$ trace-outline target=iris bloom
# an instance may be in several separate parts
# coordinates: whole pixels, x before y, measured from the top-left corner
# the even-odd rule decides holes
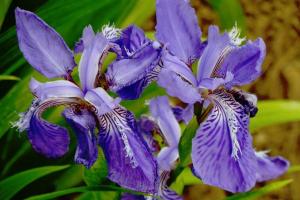
[[[217,186],[231,192],[242,192],[250,190],[257,181],[264,181],[279,176],[287,170],[289,162],[280,157],[268,157],[265,153],[256,153],[252,146],[252,138],[248,130],[249,118],[254,116],[257,112],[255,96],[235,89],[234,86],[241,86],[252,82],[261,74],[261,66],[265,56],[265,44],[261,38],[254,41],[247,40],[239,37],[239,29],[235,26],[230,32],[220,33],[218,26],[209,26],[207,41],[201,42],[201,33],[194,10],[187,1],[177,0],[157,0],[156,11],[157,20],[156,31],[156,37],[158,41],[144,44],[140,43],[133,52],[142,52],[146,45],[153,53],[146,56],[138,56],[134,58],[121,58],[113,64],[107,74],[116,86],[120,91],[126,88],[136,89],[136,80],[139,80],[143,87],[148,83],[149,77],[153,80],[157,80],[159,85],[164,88],[170,96],[177,97],[183,102],[188,104],[186,116],[190,116],[194,104],[201,104],[205,110],[213,106],[206,118],[200,125],[192,143],[192,158],[194,173],[206,184]],[[196,76],[192,73],[191,66],[198,61]],[[148,41],[139,30],[140,41]],[[131,42],[136,45],[136,40],[128,37]],[[142,90],[138,88],[135,92],[139,94]],[[126,68],[127,72],[123,73]]]
[[[159,174],[158,185],[156,195],[165,200],[178,200],[182,199],[177,193],[172,190],[167,186],[167,182],[169,178],[171,170],[173,170],[176,166],[176,161],[179,157],[178,150],[178,146],[181,133],[180,127],[172,110],[169,104],[167,96],[162,96],[151,100],[149,104],[151,115],[151,117],[142,117],[138,122],[138,127],[144,138],[148,146],[152,151],[156,158],[158,165],[158,176]],[[129,194],[125,194],[121,199],[133,199],[131,200],[146,199],[142,196],[138,196]],[[155,134],[159,134],[162,138],[165,146],[161,148],[161,147],[155,139]]]
[[[104,89],[97,86],[103,59],[112,45],[109,41],[117,36],[113,30],[95,34],[90,26],[85,27],[81,41],[76,46],[78,52],[82,51],[81,59],[79,63],[79,70],[80,86],[73,81],[71,73],[76,65],[74,61],[73,54],[59,34],[33,13],[17,8],[16,13],[16,21],[19,46],[28,62],[38,71],[48,78],[62,78],[66,80],[57,80],[41,83],[32,78],[30,88],[35,97],[31,106],[27,112],[22,114],[21,119],[15,124],[21,131],[25,130],[33,148],[38,152],[50,158],[62,157],[68,151],[69,139],[67,129],[46,121],[41,117],[43,112],[50,107],[63,105],[67,107],[62,114],[74,130],[78,141],[75,157],[75,162],[83,164],[87,167],[91,167],[97,158],[97,143],[102,147],[108,164],[108,178],[124,187],[138,191],[152,193],[156,192],[157,164],[142,138],[138,132],[133,114],[118,104],[120,100],[111,98]]]

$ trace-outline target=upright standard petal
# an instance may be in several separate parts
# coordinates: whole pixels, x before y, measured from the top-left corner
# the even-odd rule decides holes
[[[220,35],[219,30],[217,26],[210,26],[208,32],[208,42],[199,61],[198,67],[197,78],[201,86],[201,80],[213,77],[219,78],[223,78],[225,77],[220,77],[215,75],[214,73],[220,66],[226,56],[230,51],[232,47],[230,38],[228,34],[227,33],[221,34]]]
[[[74,67],[76,65],[71,51],[66,44],[60,35],[53,29],[37,16],[34,13],[17,8],[15,12],[16,17],[17,37],[18,35],[19,47],[27,61],[38,71],[45,76],[49,78],[59,77],[66,76]]]
[[[79,75],[81,83],[82,89],[85,93],[87,90],[95,88],[95,81],[101,66],[102,66],[101,60],[108,50],[109,44],[108,40],[102,35],[101,34],[97,34],[87,45],[84,50],[79,64]]]
[[[181,133],[180,127],[170,106],[168,100],[167,96],[163,96],[150,100],[150,108],[152,116],[157,123],[162,133],[164,140],[168,147],[164,147],[159,153],[157,157],[159,168],[163,170],[170,171],[178,157],[178,145]]]
[[[168,99],[166,96],[162,96],[151,100],[150,103],[150,110],[153,118],[154,118],[158,125],[168,146],[176,147],[178,145],[180,137],[181,130],[179,124],[176,119],[174,114],[169,104]]]
[[[119,47],[121,51],[120,52],[116,52],[118,56],[119,60],[121,58],[129,58],[146,45],[150,43],[151,41],[147,38],[146,37],[142,29],[134,25],[132,25],[123,30],[121,36],[113,43],[116,43]]]
[[[249,190],[254,186],[256,179],[257,164],[255,154],[252,145],[252,138],[248,131],[249,117],[244,111],[243,107],[238,103],[234,99],[232,96],[224,91],[220,90],[211,95],[210,98],[214,105],[212,110],[205,121],[200,126],[195,136],[192,141],[192,160],[195,174],[205,183],[211,185],[216,186],[231,192],[244,192]]]
[[[77,146],[75,156],[75,161],[76,163],[85,165],[89,169],[94,163],[97,159],[98,154],[97,139],[94,132],[96,125],[96,123],[93,115],[88,110],[84,109],[77,109],[67,108],[63,113],[64,116],[73,129],[76,135],[77,141]]]
[[[156,186],[157,178],[157,166],[155,160],[142,139],[140,134],[137,131],[132,113],[120,107],[117,107],[111,112],[99,117],[100,123],[99,142],[104,152],[108,165],[108,175],[109,179],[117,183],[123,187],[138,191],[150,193],[155,193],[157,190]]]
[[[285,159],[279,156],[273,157],[268,157],[270,156],[266,155],[266,152],[262,151],[263,152],[256,152],[256,155],[258,167],[256,175],[257,181],[260,182],[269,180],[274,179],[281,175],[287,171],[289,167],[289,162]]]
[[[194,9],[190,6],[188,2],[181,0],[158,0],[156,6],[156,17],[157,21],[156,30],[156,38],[161,42],[168,46],[169,50],[187,64],[191,65],[194,60],[198,59],[201,53],[201,31],[198,25],[197,17]]]
[[[32,89],[34,94],[42,101],[50,98],[67,97],[79,98],[83,98],[83,94],[81,90],[78,86],[73,83],[69,81],[63,80],[51,81],[53,82],[40,83],[36,81],[32,81],[35,79],[32,79],[31,84]]]
[[[231,72],[234,76],[232,80],[227,84],[228,87],[235,86],[239,86],[250,83],[256,79],[261,73],[261,69],[263,61],[265,57],[265,45],[262,39],[258,39],[253,42],[250,41],[246,44],[241,47],[233,49],[224,60],[224,62],[218,73],[226,73],[225,70]]]
[[[85,96],[84,99],[88,102],[93,106],[95,107],[95,114],[99,116],[112,111],[116,106],[118,106],[119,101],[118,97],[117,99],[113,99],[103,88],[96,88],[92,90],[90,90],[88,91]]]
[[[152,81],[156,79],[161,67],[159,65],[160,58],[163,50],[161,49],[155,49],[151,44],[146,46],[135,54],[130,58],[126,59],[122,59],[113,63],[108,69],[106,76],[109,83],[111,89],[119,94],[120,97],[124,99],[135,99],[139,97],[145,87]]]
[[[91,25],[88,25],[88,26],[84,28],[82,36],[79,41],[75,44],[74,51],[76,53],[82,53],[85,47],[87,47],[93,40],[95,36],[95,34]]]
[[[32,113],[29,115],[25,115],[29,121],[29,127],[26,128],[28,137],[34,149],[38,152],[50,158],[55,158],[63,156],[68,150],[69,140],[68,133],[66,129],[46,121],[41,118],[43,111],[50,107],[68,104],[73,104],[77,103],[77,100],[73,98],[58,98],[54,99],[48,99],[42,102],[38,101],[27,113]]]

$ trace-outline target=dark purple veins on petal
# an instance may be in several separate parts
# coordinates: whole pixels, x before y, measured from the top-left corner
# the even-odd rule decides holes
[[[214,104],[214,106],[207,118],[200,126],[192,142],[192,160],[195,174],[202,179],[204,183],[222,188],[223,189],[234,193],[237,192],[244,192],[249,190],[254,186],[256,179],[257,164],[252,144],[252,138],[248,131],[249,117],[244,111],[243,107],[229,94],[224,91],[217,91],[210,96]]]
[[[96,123],[94,117],[91,112],[85,109],[78,109],[66,108],[63,114],[69,124],[70,124],[74,131],[76,135],[77,139],[77,147],[75,155],[75,162],[81,164],[85,165],[88,169],[89,168],[93,165],[97,158],[98,154],[97,139],[94,132],[96,125]]]
[[[112,112],[103,115],[99,117],[100,123],[99,142],[104,151],[105,156],[108,163],[108,178],[123,187],[138,191],[152,193],[156,193],[157,165],[150,151],[147,147],[141,136],[137,131],[133,115],[128,111],[120,107],[116,107]]]

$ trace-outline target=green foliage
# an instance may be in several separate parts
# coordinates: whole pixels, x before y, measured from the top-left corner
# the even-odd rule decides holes
[[[223,29],[229,30],[237,23],[238,26],[241,30],[241,34],[245,34],[246,29],[245,18],[243,10],[239,0],[207,0],[213,8],[218,15],[219,16],[220,24]]]
[[[63,190],[53,192],[45,194],[37,195],[36,195],[25,199],[28,200],[42,200],[55,199],[55,198],[64,196],[68,194],[78,193],[82,193],[100,191],[114,191],[123,192],[140,195],[144,195],[149,196],[149,195],[144,193],[132,191],[130,190],[115,186],[107,185],[100,185],[96,186],[86,186],[80,187],[70,188]],[[87,195],[90,196],[90,194]]]
[[[17,193],[23,188],[35,180],[52,173],[65,169],[70,166],[67,165],[63,166],[49,166],[32,169],[16,174],[5,179],[0,182],[0,199],[3,200],[9,199],[15,195]]]
[[[18,81],[21,79],[17,77],[16,76],[8,75],[7,75],[0,75],[0,81],[7,80]]]
[[[99,151],[97,160],[94,164],[90,169],[86,169],[85,167],[84,172],[83,179],[87,185],[92,186],[96,186],[102,183],[106,180],[106,177],[108,173],[107,163],[106,162],[103,151],[99,148]]]
[[[265,101],[261,101],[258,103],[258,107],[259,111],[255,117],[251,119],[250,128],[251,131],[256,130],[259,128],[282,123],[298,121],[300,120],[300,102],[295,101],[283,100],[267,100]]]
[[[269,193],[273,191],[275,191],[281,188],[286,186],[292,182],[292,180],[290,179],[288,180],[276,181],[258,189],[255,189],[251,191],[234,195],[226,198],[226,200],[244,200],[257,199],[257,198]]]
[[[196,133],[196,131],[199,126],[198,122],[196,117],[193,117],[193,118],[190,122],[186,127],[180,139],[179,146],[179,150],[180,164],[183,168],[184,167],[190,164],[191,162],[192,140]]]
[[[171,185],[170,187],[179,194],[182,194],[183,192],[184,186],[189,185],[201,184],[202,183],[200,179],[194,176],[190,168],[188,167],[187,167],[183,169],[183,170],[176,179]]]
[[[2,24],[4,20],[5,16],[6,13],[9,7],[12,0],[0,0],[0,29],[1,31]]]

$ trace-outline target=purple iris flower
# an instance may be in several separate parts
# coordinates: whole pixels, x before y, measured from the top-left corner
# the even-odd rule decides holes
[[[204,108],[212,104],[212,108],[205,120],[201,123],[192,142],[192,160],[195,175],[202,179],[204,183],[222,188],[231,192],[242,192],[250,190],[254,186],[256,181],[266,180],[280,175],[288,168],[289,162],[280,157],[272,158],[257,155],[252,146],[252,139],[248,128],[250,116],[254,116],[256,112],[256,96],[235,90],[232,86],[239,86],[250,83],[260,75],[262,62],[265,56],[265,45],[262,39],[246,42],[244,38],[239,38],[239,33],[236,26],[228,33],[220,33],[217,26],[209,26],[208,37],[206,43],[200,43],[201,33],[194,10],[190,6],[188,2],[179,0],[157,0],[157,18],[156,35],[158,39],[166,45],[166,52],[162,57],[162,67],[158,76],[158,84],[166,89],[168,94],[175,97],[188,104],[202,103]],[[196,78],[191,70],[191,65],[195,60],[199,60]]]
[[[266,177],[274,177],[283,173],[288,168],[288,162],[282,158],[277,157],[282,162],[275,162],[277,158],[271,159],[266,156],[258,157],[252,146],[252,139],[248,129],[249,117],[255,115],[257,110],[254,96],[235,90],[232,86],[239,86],[250,83],[260,75],[262,62],[265,56],[265,45],[262,39],[246,42],[244,38],[240,38],[238,28],[234,27],[229,33],[220,33],[218,27],[210,25],[207,41],[201,43],[201,33],[194,10],[187,1],[177,0],[158,0],[156,12],[157,20],[156,37],[159,42],[150,42],[141,30],[133,26],[123,31],[124,39],[115,43],[119,45],[119,54],[118,59],[108,70],[107,76],[111,83],[113,90],[120,94],[122,98],[137,98],[148,83],[153,80],[158,80],[158,84],[166,89],[167,93],[178,98],[185,103],[190,104],[187,108],[191,108],[197,102],[203,103],[205,109],[210,104],[214,106],[203,123],[202,122],[193,141],[192,157],[195,174],[208,184],[220,187],[231,192],[240,192],[247,191],[253,187],[256,181],[260,181],[257,174],[264,174],[269,165],[275,165],[278,170],[271,170],[271,175]],[[185,112],[181,109],[177,109],[178,119],[184,119],[183,116],[190,116],[191,109]],[[199,62],[196,78],[191,70],[191,66],[195,61]],[[266,166],[264,168],[260,167],[263,162]],[[190,117],[185,117],[188,122]]]
[[[156,159],[158,164],[158,170],[159,178],[157,184],[158,186],[155,195],[165,200],[181,200],[182,198],[176,192],[172,190],[168,187],[167,182],[169,178],[171,170],[176,166],[176,162],[179,156],[178,151],[178,145],[181,133],[179,125],[168,101],[168,97],[162,96],[151,100],[149,105],[151,113],[151,117],[142,117],[138,122],[138,126],[149,147],[152,148],[154,143],[153,134],[159,134],[163,139],[165,145],[161,148],[153,148],[153,154],[156,155]],[[122,199],[132,199],[136,200],[140,199],[146,199],[140,196],[132,195],[128,194],[124,194]],[[148,199],[152,199],[149,197],[145,198]]]
[[[82,52],[78,70],[80,81],[80,86],[73,81],[71,73],[76,65],[74,61],[73,54],[59,34],[33,13],[17,8],[16,15],[17,34],[20,48],[28,62],[38,71],[48,78],[57,78],[64,77],[66,80],[57,80],[41,83],[34,79],[31,80],[30,88],[35,97],[31,106],[27,112],[23,113],[20,119],[15,125],[22,131],[26,130],[33,149],[49,158],[55,158],[63,156],[68,150],[69,140],[67,129],[48,122],[42,119],[42,113],[49,107],[64,105],[66,108],[63,113],[66,120],[74,130],[78,143],[75,155],[75,162],[83,164],[87,167],[91,167],[96,160],[98,155],[97,148],[98,144],[102,147],[108,164],[108,178],[126,188],[149,193],[156,193],[157,165],[155,160],[138,131],[133,114],[119,105],[119,98],[113,99],[102,87],[96,87],[103,60],[111,46],[110,41],[115,35],[110,31],[99,33],[94,33],[90,25],[83,30],[83,36],[76,46],[76,52]],[[95,133],[98,128],[99,134]]]

